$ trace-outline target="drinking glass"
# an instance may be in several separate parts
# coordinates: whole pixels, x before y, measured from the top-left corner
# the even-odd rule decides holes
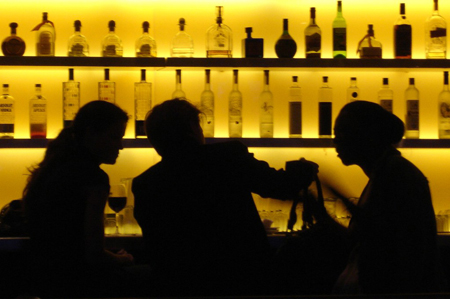
[[[108,200],[109,207],[115,212],[116,218],[116,228],[115,235],[119,235],[119,214],[118,214],[121,210],[125,208],[127,200],[127,194],[126,190],[125,185],[121,184],[117,185],[112,185],[110,188],[110,192]]]

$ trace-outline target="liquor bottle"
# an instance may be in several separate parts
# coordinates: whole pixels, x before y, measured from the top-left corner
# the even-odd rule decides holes
[[[368,26],[368,30],[367,35],[365,35],[363,39],[359,42],[358,49],[359,55],[360,53],[360,58],[379,59],[383,58],[382,57],[382,47],[381,43],[377,40],[375,39],[374,34],[373,26],[374,25],[370,24]]]
[[[216,12],[217,16],[216,20],[216,24],[210,27],[207,32],[206,49],[206,57],[219,57],[232,58],[232,31],[227,25],[223,24],[223,17],[222,19],[223,11],[223,6],[216,6]]]
[[[206,68],[205,73],[205,86],[204,90],[201,94],[200,109],[202,113],[202,126],[204,137],[214,137],[214,129],[215,125],[214,120],[214,94],[211,90],[210,85],[210,70]]]
[[[343,16],[342,11],[342,1],[337,1],[337,14],[334,20],[332,25],[333,31],[333,58],[346,58],[347,54],[347,28],[346,21]]]
[[[319,90],[319,97],[318,95],[319,101],[318,105],[319,113],[319,125],[318,123],[319,129],[319,138],[332,138],[332,104],[333,92],[332,88],[328,84],[328,77],[324,75],[323,80],[323,84]]]
[[[152,83],[146,82],[146,70],[141,68],[141,81],[134,84],[135,111],[135,138],[147,138],[144,124],[147,113],[149,112],[152,106]]]
[[[186,97],[185,93],[182,89],[181,74],[181,69],[177,69],[176,72],[176,86],[175,90],[172,94],[172,98],[174,99],[176,98],[185,99]]]
[[[347,90],[347,100],[348,102],[352,102],[358,100],[359,100],[360,92],[359,88],[357,86],[357,78],[355,77],[351,77],[350,81],[350,85],[348,89]]]
[[[293,58],[297,50],[297,45],[296,43],[290,35],[288,29],[288,19],[283,19],[283,32],[279,39],[277,41],[275,45],[275,50],[277,57],[282,58]]]
[[[140,38],[137,39],[135,45],[136,57],[156,57],[157,55],[157,49],[155,40],[149,35],[149,29],[150,27],[149,22],[146,21],[142,23],[143,33]]]
[[[73,124],[73,121],[79,109],[80,105],[80,83],[74,81],[74,72],[73,68],[69,68],[69,78],[68,82],[63,82],[63,124],[64,128],[69,127]]]
[[[81,21],[77,20],[74,23],[75,31],[73,35],[69,38],[68,45],[68,56],[71,57],[85,57],[89,56],[89,46],[87,40],[85,36],[81,34]]]
[[[301,88],[298,83],[298,77],[293,75],[292,80],[292,84],[289,89],[289,138],[302,138],[302,97]]]
[[[186,33],[185,29],[186,23],[184,18],[180,18],[179,21],[179,27],[180,31],[175,35],[172,41],[171,50],[171,57],[193,57],[194,51],[194,45],[192,37],[188,34]]]
[[[306,27],[304,32],[305,36],[305,54],[306,58],[321,58],[321,31],[320,27],[316,23],[316,12],[315,7],[310,7],[310,24]]]
[[[9,25],[11,29],[11,35],[3,40],[2,45],[2,51],[5,56],[23,56],[26,47],[25,43],[21,38],[16,35],[16,29],[18,26],[18,24],[14,22],[9,24]]]
[[[269,88],[269,70],[264,70],[264,85],[263,90],[259,96],[260,108],[260,138],[273,138],[274,131],[273,130],[274,125],[273,120],[274,104],[273,95]]]
[[[446,30],[447,26],[446,21],[439,13],[438,8],[438,0],[434,0],[434,9],[433,13],[427,20],[425,26],[425,51],[427,59],[446,59],[447,37]]]
[[[238,88],[238,70],[234,69],[233,72],[233,85],[232,90],[229,95],[229,138],[242,138],[242,104],[243,106],[242,99],[242,95]]]
[[[389,79],[387,78],[383,78],[382,82],[382,86],[378,92],[378,100],[381,107],[390,112],[393,113],[393,91],[389,86]]]
[[[450,100],[449,79],[449,75],[448,71],[444,71],[444,83],[443,90],[440,92],[438,100],[439,106],[439,118],[438,116],[439,124],[439,139],[450,139]]]
[[[252,27],[246,27],[245,30],[247,34],[246,38],[242,40],[242,57],[249,58],[263,58],[263,48],[264,40],[261,38],[252,38],[251,34],[252,32]]]
[[[394,27],[394,57],[398,59],[411,59],[412,39],[412,29],[411,25],[409,21],[405,15],[405,3],[400,3],[400,16],[396,23]]]
[[[15,101],[13,97],[9,93],[9,84],[3,84],[3,91],[2,95],[0,99],[0,139],[10,139],[14,138],[14,134],[15,112]]]
[[[48,12],[43,12],[43,18],[42,22],[35,27],[32,31],[36,31],[36,56],[55,56],[55,28],[53,22],[48,20]]]
[[[109,69],[104,69],[104,81],[98,83],[99,100],[103,100],[108,102],[115,103],[115,93],[116,95],[115,86],[115,82],[111,82],[110,79],[110,74]]]
[[[115,21],[111,20],[108,24],[109,32],[104,38],[102,42],[102,56],[105,57],[122,57],[123,55],[123,51],[122,42],[120,38],[116,35],[115,30]]]
[[[41,91],[41,84],[35,84],[35,96],[30,99],[30,138],[34,139],[37,138],[46,138],[47,134],[47,102],[46,98],[42,96]]]
[[[409,85],[405,92],[406,109],[405,126],[405,138],[419,138],[419,92],[415,85],[415,78],[409,78]]]

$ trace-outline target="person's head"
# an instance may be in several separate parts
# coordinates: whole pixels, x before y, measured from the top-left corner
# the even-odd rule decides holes
[[[186,100],[182,99],[172,99],[155,106],[147,116],[145,123],[146,132],[150,142],[158,153],[162,156],[169,154],[178,152],[189,146],[199,145],[204,143],[204,139],[203,132],[200,125],[200,110]]]
[[[401,141],[404,133],[404,123],[396,116],[375,103],[364,101],[355,101],[344,106],[340,112],[336,120],[334,129],[335,135],[334,143],[339,157],[345,165],[359,164],[363,161],[381,154],[387,149],[392,147]]]

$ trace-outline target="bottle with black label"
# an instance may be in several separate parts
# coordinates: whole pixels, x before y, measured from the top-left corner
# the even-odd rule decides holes
[[[400,3],[400,16],[396,23],[394,27],[394,57],[398,59],[411,59],[412,55],[411,53],[412,45],[412,28],[410,23],[405,14],[405,3]]]
[[[332,103],[333,93],[332,89],[328,84],[328,77],[324,75],[323,80],[323,84],[319,90],[319,101],[318,105],[319,111],[319,138],[332,138]]]

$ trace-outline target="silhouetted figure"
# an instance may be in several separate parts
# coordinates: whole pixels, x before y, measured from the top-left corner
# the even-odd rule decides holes
[[[312,182],[313,174],[317,172],[317,165],[306,161],[300,162],[294,174],[271,168],[266,162],[257,160],[242,143],[235,141],[205,145],[199,118],[200,111],[186,100],[172,99],[154,107],[146,119],[146,128],[149,141],[162,157],[162,161],[151,167],[133,180],[132,188],[135,198],[135,217],[142,229],[148,261],[159,279],[162,293],[174,295],[221,295],[225,294],[265,292],[268,285],[263,278],[270,278],[271,273],[266,271],[269,267],[271,249],[263,226],[252,198],[251,191],[265,197],[287,199],[296,196],[300,190]]]

